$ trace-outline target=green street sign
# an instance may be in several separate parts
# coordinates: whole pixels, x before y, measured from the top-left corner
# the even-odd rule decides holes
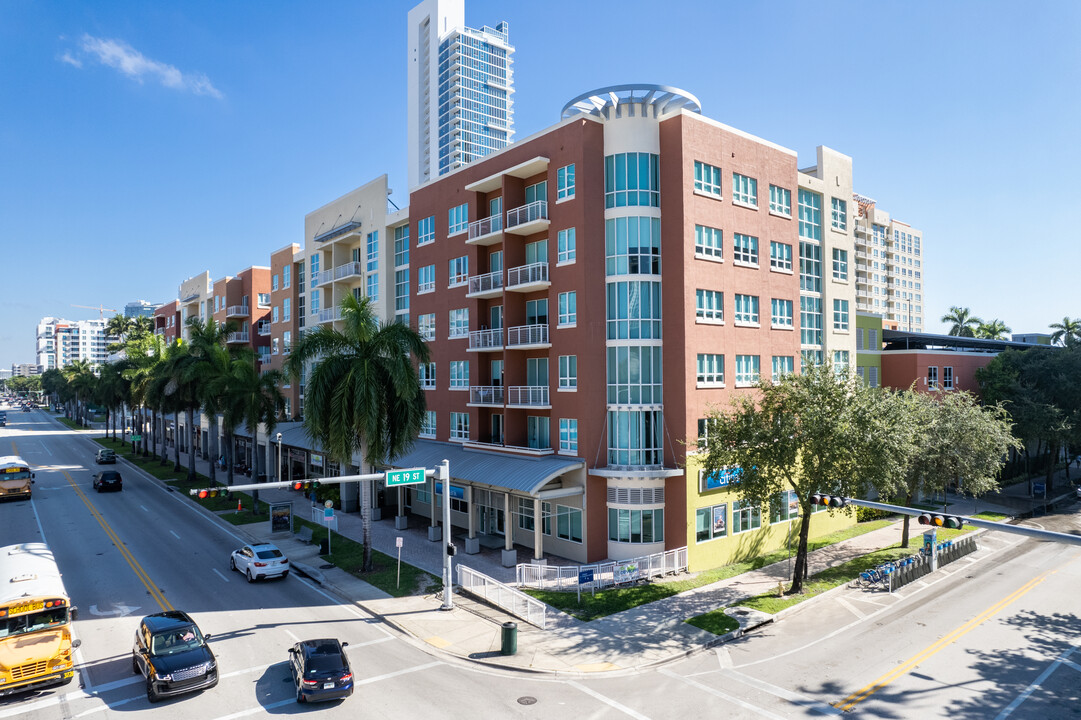
[[[142,436],[140,435],[132,435],[131,438],[133,442],[138,442],[142,440]]]
[[[423,483],[425,479],[426,468],[420,468],[414,468],[395,470],[388,470],[385,474],[385,486],[390,487]]]

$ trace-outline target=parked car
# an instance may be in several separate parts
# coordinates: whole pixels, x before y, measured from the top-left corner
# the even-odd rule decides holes
[[[98,464],[116,464],[116,454],[114,450],[110,449],[99,449],[96,454],[95,461]]]
[[[122,478],[118,470],[103,470],[93,476],[93,487],[98,493],[108,490],[122,491]]]
[[[246,575],[248,582],[271,577],[287,577],[290,568],[288,558],[273,544],[265,543],[245,546],[233,552],[230,559],[230,568]]]
[[[344,649],[348,643],[343,643],[335,639],[318,639],[299,642],[289,649],[289,663],[296,691],[296,699],[298,703],[341,699],[351,696],[354,687],[353,676]]]
[[[204,635],[189,615],[181,611],[173,610],[146,616],[141,620],[134,639],[132,662],[133,672],[145,678],[148,701],[153,703],[162,698],[216,686],[219,681],[216,660],[207,643],[211,635]]]

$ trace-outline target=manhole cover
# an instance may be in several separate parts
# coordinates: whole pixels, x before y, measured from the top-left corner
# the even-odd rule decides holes
[[[529,696],[524,696],[517,699],[517,702],[522,705],[531,705],[536,704],[537,700],[535,697]]]

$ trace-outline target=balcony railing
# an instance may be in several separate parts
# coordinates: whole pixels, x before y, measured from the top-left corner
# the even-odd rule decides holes
[[[256,327],[256,331],[258,335],[263,336],[267,336],[271,334],[271,327],[270,323],[259,323]]]
[[[492,243],[499,241],[499,233],[503,230],[502,215],[495,215],[475,221],[469,224],[467,242],[478,244],[491,244],[483,241],[487,239]]]
[[[549,406],[549,386],[545,385],[541,386],[511,386],[507,388],[507,406],[540,407]]]
[[[502,406],[504,403],[504,390],[503,386],[470,386],[470,404],[477,405],[495,405]]]
[[[237,317],[247,317],[250,313],[250,307],[247,305],[239,305],[235,306],[229,306],[226,311],[226,318]]]
[[[532,290],[549,284],[549,266],[547,262],[537,262],[508,269],[507,290]]]
[[[227,337],[227,343],[248,343],[250,338],[249,333],[250,332],[243,331],[229,333]]]
[[[341,310],[338,306],[333,308],[330,308],[319,311],[316,320],[317,323],[333,322],[341,319]]]
[[[495,329],[475,331],[469,332],[469,350],[499,350],[503,348],[503,328],[495,328]]]
[[[501,294],[503,287],[503,276],[501,271],[468,277],[468,284],[467,297],[493,297]]]
[[[354,261],[338,266],[334,268],[323,271],[320,275],[319,285],[324,285],[331,282],[357,277],[363,277],[363,263]]]
[[[508,211],[506,225],[507,231],[515,231],[521,234],[528,234],[548,225],[548,214],[547,201],[539,200]]]
[[[531,325],[518,326],[509,328],[508,333],[507,347],[536,346],[549,344],[549,328],[547,324],[533,324]]]

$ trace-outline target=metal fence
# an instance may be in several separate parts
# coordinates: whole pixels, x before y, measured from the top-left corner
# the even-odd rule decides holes
[[[520,564],[516,565],[516,582],[518,586],[557,591],[578,591],[580,573],[592,571],[592,581],[582,584],[582,588],[598,589],[676,573],[687,570],[687,547],[677,549],[617,562],[610,562],[587,565],[555,566]]]
[[[456,566],[460,589],[473,595],[525,621],[542,629],[546,628],[546,604],[514,588],[504,584],[467,566],[460,564]]]

